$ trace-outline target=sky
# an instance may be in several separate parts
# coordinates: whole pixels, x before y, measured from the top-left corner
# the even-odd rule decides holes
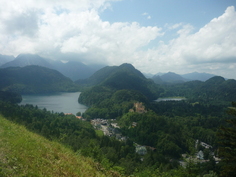
[[[236,0],[230,0],[126,0],[27,0],[21,1],[17,0],[0,0],[0,54],[5,55],[12,55],[16,56],[22,53],[38,54],[43,57],[63,61],[76,60],[87,64],[96,63],[100,63],[112,66],[124,63],[129,63],[142,72],[154,74],[159,73],[174,72],[180,74],[195,72],[205,72],[229,78],[236,79]]]

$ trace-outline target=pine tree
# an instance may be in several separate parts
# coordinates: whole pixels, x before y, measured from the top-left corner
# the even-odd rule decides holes
[[[229,126],[225,127],[221,127],[220,132],[218,135],[220,139],[220,156],[222,159],[222,167],[221,176],[228,177],[236,176],[236,103],[232,103],[233,107],[230,107],[228,112],[232,117],[226,121],[229,123]]]

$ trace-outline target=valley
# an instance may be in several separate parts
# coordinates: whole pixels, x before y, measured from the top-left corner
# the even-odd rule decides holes
[[[7,119],[17,124],[22,125],[32,132],[70,148],[73,152],[92,159],[101,166],[98,171],[115,171],[116,175],[131,176],[147,176],[151,174],[155,176],[178,176],[182,177],[189,176],[220,175],[227,167],[223,159],[225,151],[218,142],[224,142],[218,132],[225,132],[220,128],[229,126],[226,121],[230,118],[227,111],[236,99],[236,81],[232,79],[225,79],[220,76],[214,76],[204,81],[198,80],[176,82],[165,76],[166,81],[159,83],[147,78],[131,64],[125,63],[119,66],[106,66],[96,71],[89,77],[74,81],[56,70],[40,66],[31,65],[29,66],[0,68],[1,79],[0,84],[1,91],[0,98],[0,113]],[[79,119],[74,116],[82,117],[84,119]]]

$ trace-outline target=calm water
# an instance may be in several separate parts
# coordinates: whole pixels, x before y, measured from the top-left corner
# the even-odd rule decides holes
[[[178,101],[185,100],[185,98],[159,98],[156,100],[154,100],[158,102],[165,101]]]
[[[78,103],[78,98],[81,92],[75,92],[71,93],[59,92],[60,93],[47,94],[27,95],[22,95],[23,100],[22,101],[20,104],[21,105],[29,104],[36,105],[40,108],[42,109],[45,108],[50,111],[59,112],[69,113],[76,114],[77,112],[81,112],[82,113],[86,111],[87,107],[84,105]]]

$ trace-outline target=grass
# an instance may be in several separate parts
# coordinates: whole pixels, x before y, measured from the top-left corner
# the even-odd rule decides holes
[[[96,177],[105,176],[120,176],[116,172],[108,171],[104,171],[99,164],[95,162],[91,159],[80,155],[75,153],[68,148],[56,142],[50,141],[41,136],[34,133],[30,132],[24,127],[13,123],[7,120],[2,116],[0,114],[0,176],[4,176],[19,177],[19,176],[50,177],[68,176],[73,177],[83,177],[98,176]]]

